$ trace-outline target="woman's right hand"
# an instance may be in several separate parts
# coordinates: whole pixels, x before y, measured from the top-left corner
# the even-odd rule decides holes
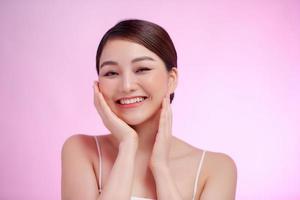
[[[99,81],[94,81],[94,86],[93,84],[94,92],[94,104],[98,112],[101,117],[104,124],[108,130],[110,130],[114,137],[118,140],[119,144],[124,143],[128,143],[126,142],[137,144],[138,142],[138,136],[134,129],[133,129],[127,124],[113,113],[112,111],[105,100],[102,94],[98,85]]]

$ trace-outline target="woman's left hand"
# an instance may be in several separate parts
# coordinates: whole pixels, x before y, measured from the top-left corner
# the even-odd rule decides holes
[[[164,167],[168,166],[170,148],[171,144],[172,132],[172,112],[170,104],[170,98],[168,94],[164,99],[162,103],[161,113],[160,116],[158,132],[156,136],[156,139],[153,147],[152,154],[150,160],[150,167],[153,171],[156,167]]]

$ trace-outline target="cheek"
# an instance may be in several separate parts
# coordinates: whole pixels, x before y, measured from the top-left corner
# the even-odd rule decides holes
[[[157,89],[158,92],[166,92],[166,91],[168,87],[168,81],[166,76],[162,74],[158,74],[160,75],[156,75],[151,78],[151,84],[153,88]]]
[[[153,98],[159,98],[159,99],[163,98],[166,94],[168,90],[168,85],[166,77],[161,75],[156,75],[154,76],[153,76],[143,80],[141,80],[143,83],[143,85],[147,85],[147,88],[146,88],[150,94]]]

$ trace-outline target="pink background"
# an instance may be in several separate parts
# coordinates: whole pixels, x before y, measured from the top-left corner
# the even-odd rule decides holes
[[[170,34],[178,51],[180,80],[173,105],[174,119],[174,134],[200,148],[227,153],[235,160],[238,168],[237,199],[247,200],[284,199],[295,200],[300,198],[300,105],[300,1],[294,1],[183,1],[140,1],[136,0],[103,2],[99,1],[29,1],[0,1],[0,62],[1,66],[0,81],[1,96],[0,183],[0,199],[38,199],[51,200],[60,198],[60,153],[62,145],[66,138],[78,132],[92,135],[106,133],[93,104],[92,82],[97,78],[94,61],[97,45],[105,31],[123,18],[140,18],[155,22],[163,26]]]

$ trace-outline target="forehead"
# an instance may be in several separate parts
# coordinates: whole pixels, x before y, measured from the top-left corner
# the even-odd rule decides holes
[[[147,56],[151,57],[155,60],[158,61],[163,62],[159,56],[158,56],[153,52],[148,49],[142,45],[132,41],[123,39],[112,39],[108,40],[103,49],[100,59],[100,64],[102,61],[109,60],[128,61],[133,59],[137,57]]]

